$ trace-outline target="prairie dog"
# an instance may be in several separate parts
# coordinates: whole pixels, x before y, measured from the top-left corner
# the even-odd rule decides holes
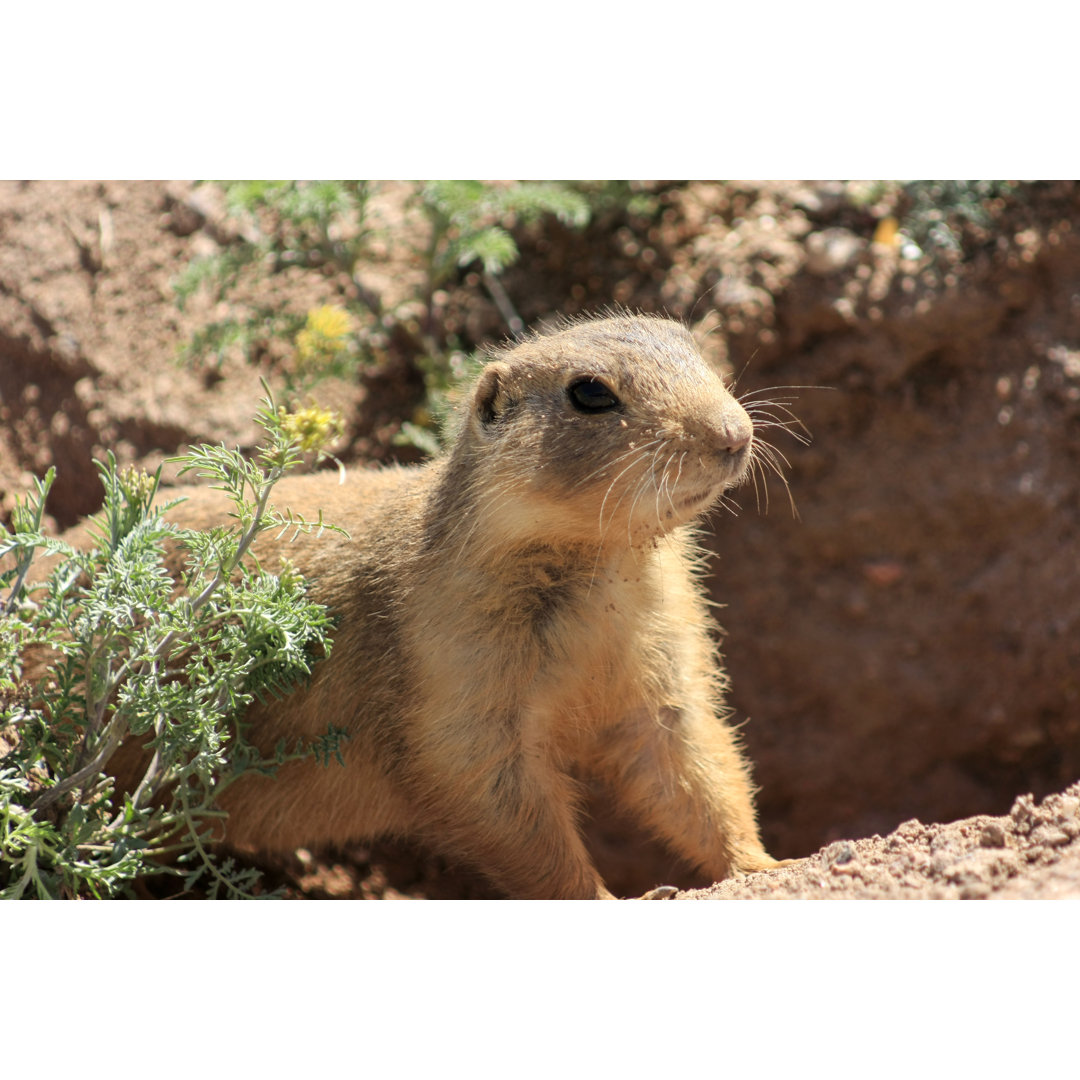
[[[621,315],[571,324],[503,351],[484,368],[463,403],[450,450],[425,466],[350,471],[343,486],[335,473],[287,478],[274,489],[274,505],[339,524],[351,535],[279,541],[264,533],[254,551],[268,568],[287,555],[310,580],[310,592],[339,618],[331,656],[316,667],[311,683],[286,698],[250,709],[248,737],[267,752],[281,739],[321,735],[330,723],[348,731],[344,766],[306,761],[286,764],[274,778],[245,777],[223,794],[226,844],[265,851],[334,845],[386,835],[411,836],[478,869],[513,898],[609,898],[578,831],[579,775],[596,775],[646,829],[713,879],[777,865],[759,842],[747,766],[723,715],[724,678],[710,634],[691,525],[748,472],[755,442],[751,419],[701,357],[686,328],[662,318]],[[227,508],[220,492],[184,487],[168,494],[188,496],[169,516],[189,527],[221,522]]]

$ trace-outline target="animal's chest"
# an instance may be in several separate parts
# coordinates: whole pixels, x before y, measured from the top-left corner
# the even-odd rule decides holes
[[[481,713],[502,716],[534,716],[549,725],[558,716],[573,724],[580,720],[604,722],[640,705],[662,664],[657,662],[668,634],[654,616],[663,592],[648,573],[635,565],[621,571],[590,564],[570,568],[555,560],[533,559],[508,567],[459,575],[439,590],[427,590],[428,603],[414,611],[409,638],[429,697]]]
[[[549,580],[537,580],[521,593],[520,604],[536,673],[523,692],[525,701],[547,712],[598,719],[616,715],[633,706],[642,698],[642,683],[647,680],[652,649],[645,628],[655,625],[651,610],[656,599],[645,582],[602,572],[579,577],[551,571]]]

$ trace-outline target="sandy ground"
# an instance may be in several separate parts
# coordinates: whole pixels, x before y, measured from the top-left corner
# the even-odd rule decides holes
[[[1038,802],[1029,795],[1018,797],[1008,816],[978,816],[947,824],[924,824],[914,819],[902,824],[889,836],[837,841],[792,866],[719,883],[707,889],[678,893],[678,899],[1080,899],[1080,783]]]

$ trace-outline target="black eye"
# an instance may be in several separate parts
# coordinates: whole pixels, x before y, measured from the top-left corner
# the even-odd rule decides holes
[[[578,409],[585,412],[600,412],[609,410],[619,405],[619,400],[606,384],[594,379],[582,379],[570,385],[567,392],[572,404]]]

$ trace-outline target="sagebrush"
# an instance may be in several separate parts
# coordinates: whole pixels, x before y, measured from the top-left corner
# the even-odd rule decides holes
[[[331,768],[343,734],[332,727],[313,745],[279,745],[267,760],[245,740],[240,717],[253,698],[286,693],[309,676],[314,663],[331,650],[331,619],[325,608],[307,599],[304,579],[290,566],[261,567],[250,558],[251,542],[266,529],[317,532],[334,526],[278,514],[269,500],[275,483],[323,442],[333,425],[277,407],[268,396],[258,416],[267,440],[252,459],[223,446],[199,446],[181,459],[181,473],[193,472],[226,492],[233,503],[232,520],[206,531],[179,528],[165,518],[173,502],[158,500],[160,476],[118,467],[112,455],[97,464],[105,490],[105,505],[90,527],[91,544],[84,549],[43,533],[42,522],[53,470],[19,503],[0,550],[0,734],[0,897],[123,896],[143,874],[168,873],[182,877],[181,889],[209,896],[251,896],[259,889],[257,871],[216,855],[211,840],[220,794],[238,777],[253,770],[269,774],[292,757],[315,754]],[[147,744],[146,771],[133,791],[117,792],[109,762],[127,738]],[[179,561],[179,590],[168,565]],[[51,571],[37,572],[40,560],[50,560]]]

